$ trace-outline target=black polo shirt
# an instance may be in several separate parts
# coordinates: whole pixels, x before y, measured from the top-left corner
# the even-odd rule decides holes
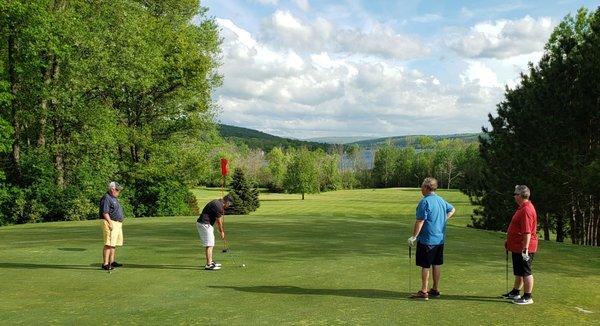
[[[222,199],[216,199],[211,201],[203,208],[202,212],[197,220],[198,223],[208,224],[213,225],[218,217],[224,215],[224,204]]]

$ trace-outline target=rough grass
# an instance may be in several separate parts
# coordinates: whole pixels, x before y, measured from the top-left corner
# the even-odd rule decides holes
[[[99,269],[101,254],[101,230],[99,221],[67,222],[0,227],[0,277],[2,281],[0,301],[0,319],[2,324],[273,324],[417,324],[591,324],[598,323],[600,311],[600,249],[541,241],[534,265],[535,278],[534,305],[517,306],[497,297],[506,290],[505,271],[504,234],[466,228],[472,209],[466,197],[455,191],[440,191],[441,195],[456,206],[458,211],[447,230],[445,262],[442,272],[442,297],[424,302],[409,301],[408,292],[418,290],[419,270],[408,263],[406,241],[414,222],[414,210],[421,193],[416,189],[381,189],[332,192],[309,196],[302,202],[299,195],[261,194],[261,208],[248,216],[226,216],[226,229],[233,251],[223,255],[218,242],[217,259],[224,264],[221,271],[211,272],[200,270],[203,258],[195,228],[195,217],[176,217],[128,219],[124,227],[126,244],[118,250],[118,260],[126,265],[110,274]],[[199,201],[203,203],[220,195],[219,190],[197,190]]]

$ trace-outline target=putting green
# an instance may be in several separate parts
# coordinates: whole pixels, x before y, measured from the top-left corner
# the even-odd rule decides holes
[[[371,189],[333,192],[307,196],[303,202],[299,195],[261,194],[261,208],[248,216],[227,216],[225,224],[232,251],[222,254],[219,240],[215,257],[224,265],[221,271],[202,271],[203,254],[195,228],[195,217],[174,217],[127,219],[124,228],[126,245],[118,250],[117,260],[125,265],[111,274],[99,269],[102,248],[100,221],[66,222],[0,227],[0,277],[2,281],[0,300],[0,319],[2,324],[240,324],[396,324],[407,323],[466,324],[597,324],[600,313],[600,248],[584,247],[540,241],[541,250],[534,263],[535,285],[533,306],[517,306],[497,297],[506,290],[505,271],[504,234],[466,228],[472,209],[465,196],[456,191],[440,191],[441,195],[456,206],[457,214],[448,227],[440,298],[418,303],[407,299],[409,292],[417,290],[419,285],[419,270],[409,265],[406,241],[413,227],[415,206],[420,197],[418,189]],[[202,189],[196,192],[201,204],[219,196],[219,191]],[[408,288],[409,274],[413,286]]]

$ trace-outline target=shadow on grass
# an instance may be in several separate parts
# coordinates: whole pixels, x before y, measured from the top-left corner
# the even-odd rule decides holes
[[[0,262],[0,269],[58,269],[81,270],[100,270],[101,264],[98,263],[86,265],[64,264],[47,264],[25,263],[12,263]],[[118,268],[129,269],[154,269],[177,270],[198,270],[203,269],[199,266],[188,266],[165,264],[166,265],[152,264],[124,264],[124,266]]]
[[[332,289],[304,288],[293,286],[253,286],[249,287],[237,286],[209,286],[210,288],[223,289],[230,289],[242,292],[257,293],[282,294],[303,295],[312,295],[335,296],[376,299],[405,300],[416,301],[410,298],[410,293],[385,290],[371,289]],[[494,302],[503,303],[507,301],[498,297],[493,297],[469,295],[443,295],[429,300],[448,300],[471,301]]]

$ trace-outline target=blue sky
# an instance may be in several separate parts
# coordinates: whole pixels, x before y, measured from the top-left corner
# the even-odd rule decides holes
[[[543,53],[543,47],[554,27],[569,13],[574,13],[582,6],[596,11],[598,1],[363,1],[353,0],[331,1],[296,0],[215,0],[201,2],[208,10],[208,15],[215,18],[221,29],[223,57],[220,72],[224,77],[224,85],[214,92],[214,99],[218,106],[218,119],[223,123],[255,129],[281,136],[300,138],[344,136],[382,137],[415,134],[439,134],[477,132],[487,124],[487,114],[495,112],[496,104],[502,100],[505,86],[514,87],[519,81],[519,74],[530,61],[536,63]]]

